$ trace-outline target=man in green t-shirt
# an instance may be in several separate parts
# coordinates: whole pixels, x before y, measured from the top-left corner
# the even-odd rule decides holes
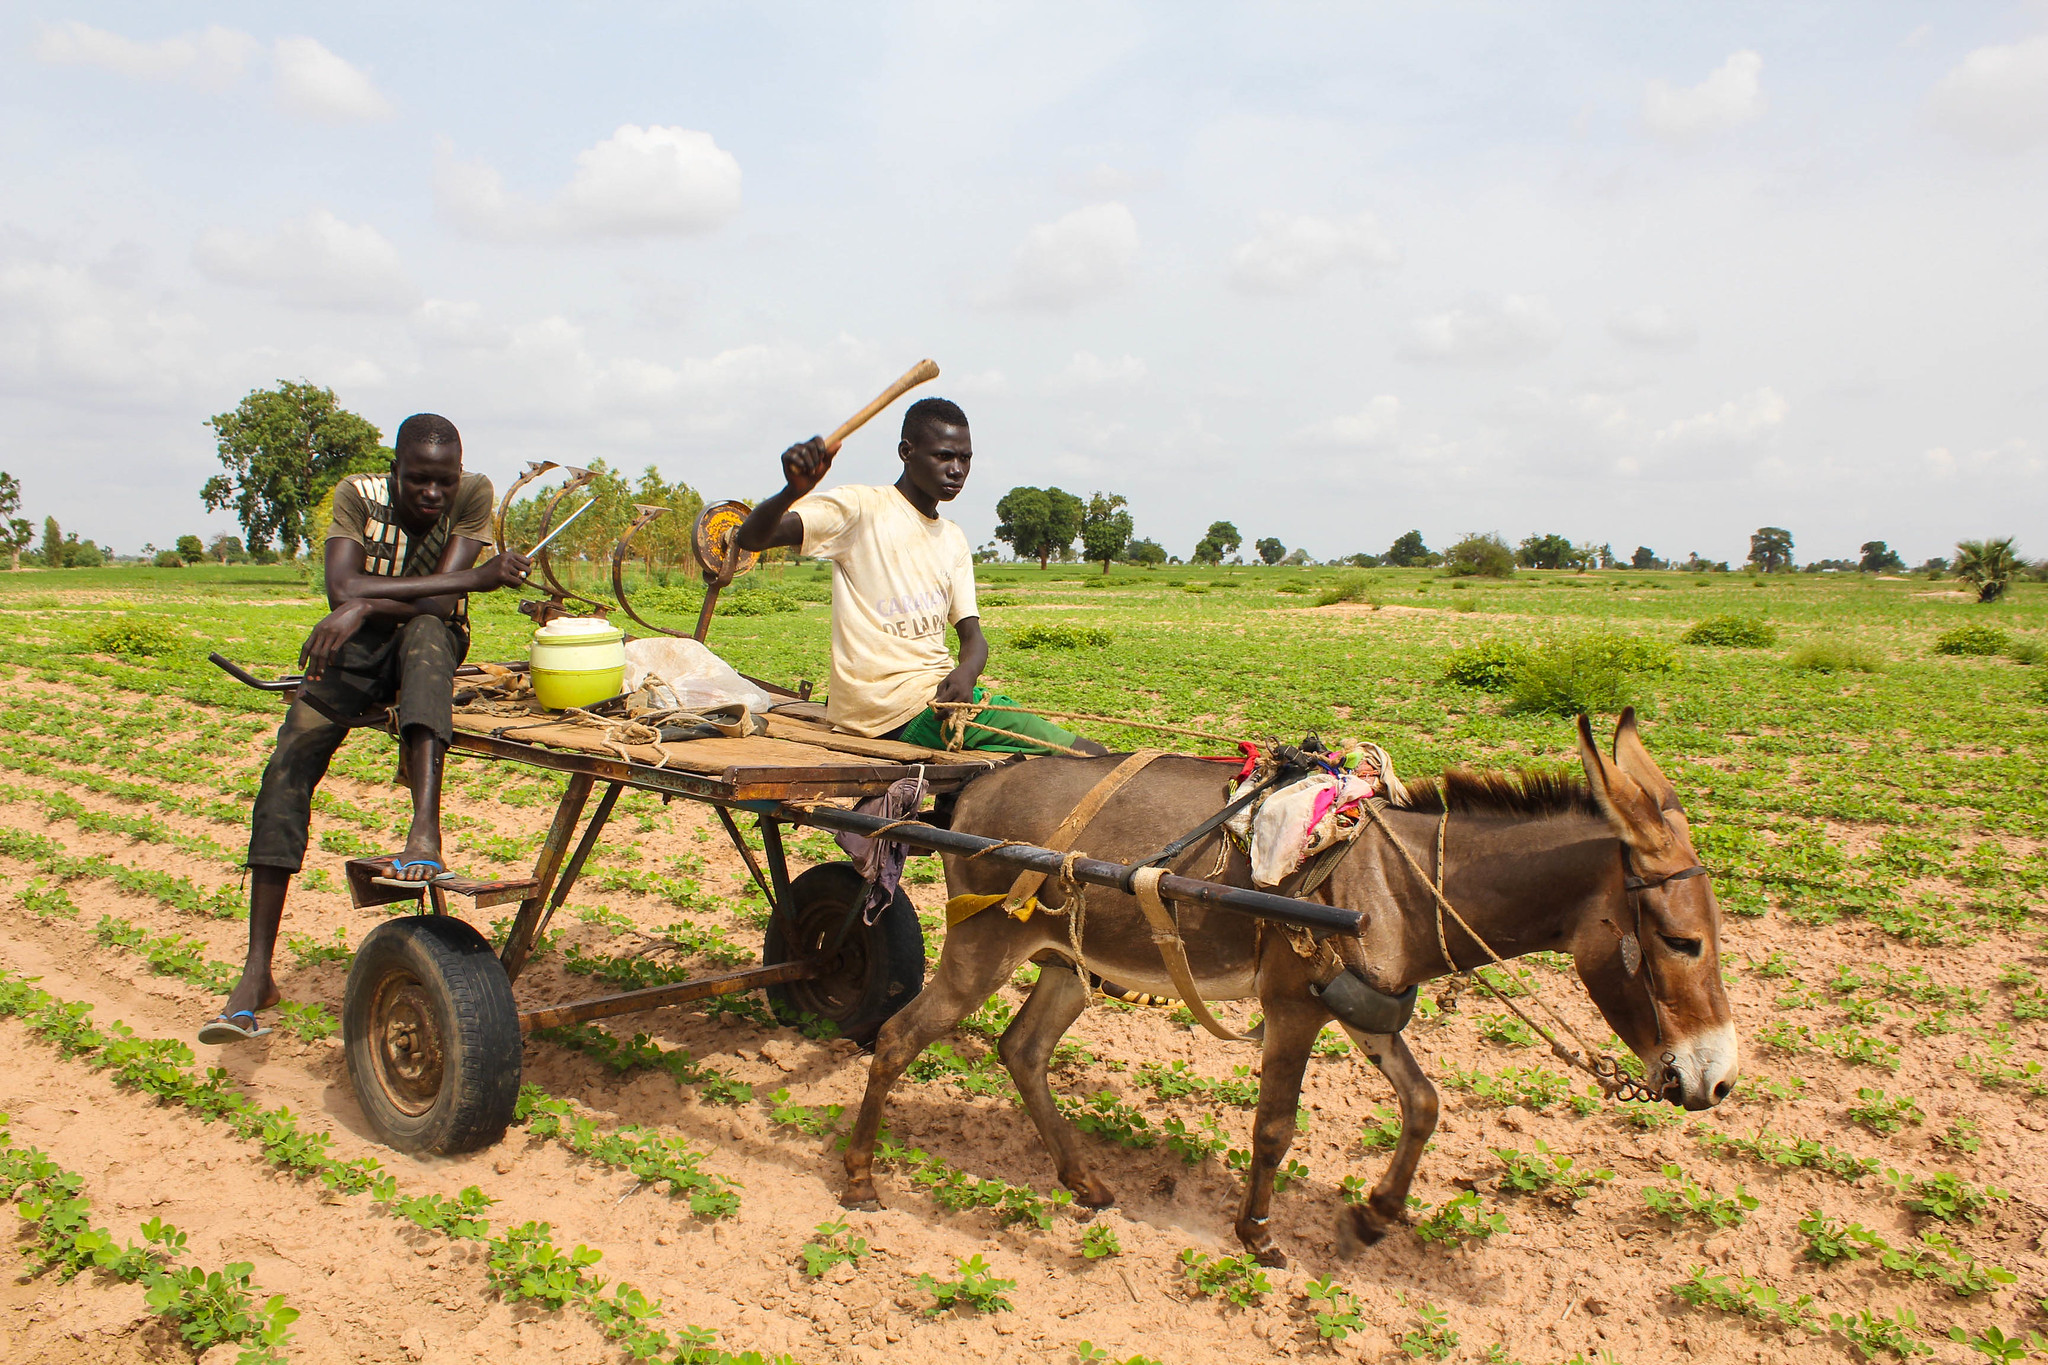
[[[446,873],[441,860],[440,781],[445,752],[452,738],[452,679],[470,644],[465,595],[523,584],[531,565],[524,556],[506,552],[478,566],[479,555],[491,537],[492,488],[487,476],[463,472],[460,434],[444,417],[419,413],[400,425],[390,472],[350,476],[337,485],[325,545],[325,577],[331,612],[314,627],[301,652],[306,679],[282,724],[253,807],[251,822],[249,947],[241,977],[218,1018],[201,1027],[199,1041],[216,1045],[263,1035],[255,1014],[281,999],[270,969],[290,878],[300,870],[307,845],[312,794],[348,730],[347,721],[394,702],[414,811],[403,852],[392,859],[390,876],[425,882]]]

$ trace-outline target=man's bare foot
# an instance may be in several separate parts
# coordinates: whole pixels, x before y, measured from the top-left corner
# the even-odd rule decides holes
[[[221,1012],[224,1016],[273,1008],[282,1001],[281,993],[268,968],[255,973],[246,967],[243,974],[232,991]]]
[[[415,830],[410,833],[404,850],[394,861],[394,868],[390,875],[397,880],[425,882],[445,871],[438,832],[424,832]]]

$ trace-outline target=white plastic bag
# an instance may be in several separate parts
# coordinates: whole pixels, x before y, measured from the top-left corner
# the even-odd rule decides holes
[[[628,693],[637,691],[652,678],[674,694],[673,707],[701,713],[717,707],[738,703],[757,713],[766,713],[776,699],[750,682],[701,643],[691,638],[662,636],[632,640],[625,645],[626,663],[623,687]]]

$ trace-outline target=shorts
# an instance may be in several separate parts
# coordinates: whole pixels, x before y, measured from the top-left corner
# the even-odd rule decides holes
[[[977,686],[972,699],[989,707],[967,719],[961,741],[961,748],[1023,754],[1051,753],[1074,746],[1079,736],[1027,711],[1022,711],[1013,699]],[[928,748],[945,749],[948,745],[944,726],[937,711],[928,707],[896,732],[884,737]],[[986,727],[994,727],[1011,733],[999,734]]]
[[[304,684],[282,722],[253,807],[247,865],[299,872],[308,843],[312,794],[349,729],[308,703],[309,695],[335,716],[348,719],[397,702],[400,735],[416,725],[428,728],[446,745],[452,738],[453,673],[467,652],[468,637],[435,616],[416,616],[404,622],[368,622],[345,642],[320,679]]]

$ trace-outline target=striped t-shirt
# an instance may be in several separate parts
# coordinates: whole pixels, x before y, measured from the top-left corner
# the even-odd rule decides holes
[[[447,510],[430,530],[417,538],[407,534],[395,510],[395,476],[388,474],[362,474],[346,477],[335,486],[331,521],[325,539],[355,540],[365,548],[365,573],[389,577],[417,577],[435,574],[451,536],[491,542],[494,490],[488,477],[480,473],[463,473]],[[451,627],[467,638],[466,596],[458,596]]]

